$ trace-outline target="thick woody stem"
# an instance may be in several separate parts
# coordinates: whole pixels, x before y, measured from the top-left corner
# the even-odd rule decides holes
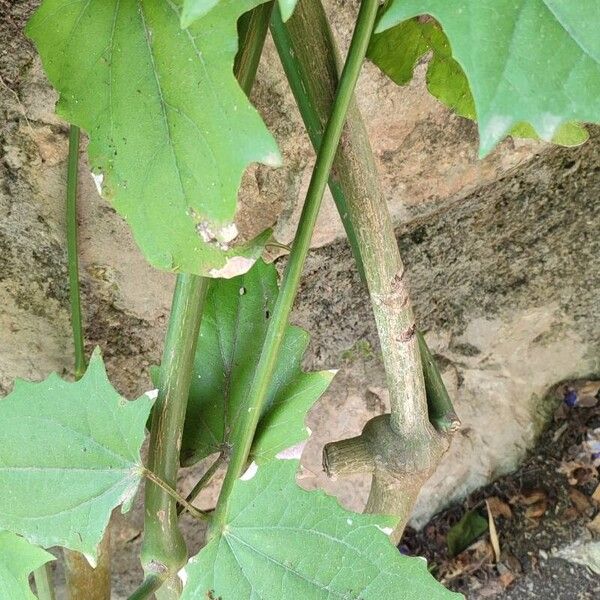
[[[324,452],[324,464],[329,474],[334,476],[355,472],[373,472],[373,485],[366,510],[393,514],[401,519],[395,537],[402,531],[421,487],[439,461],[448,444],[444,427],[439,433],[430,420],[429,408],[438,408],[436,399],[428,405],[425,382],[432,382],[432,369],[423,369],[413,312],[407,288],[405,267],[402,262],[364,123],[354,100],[349,109],[347,122],[333,168],[332,179],[343,190],[349,218],[357,238],[380,340],[391,402],[391,415],[373,420],[366,427],[360,439],[346,440],[326,445]],[[302,102],[308,100],[322,123],[326,122],[338,82],[339,55],[320,0],[300,0],[293,17],[283,26],[276,12],[272,25],[272,32],[291,84],[300,83],[294,91],[303,115]],[[283,53],[292,53],[297,66],[293,78],[288,71],[294,67]]]

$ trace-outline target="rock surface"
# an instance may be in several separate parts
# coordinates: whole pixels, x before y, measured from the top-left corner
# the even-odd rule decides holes
[[[597,296],[600,280],[600,136],[578,149],[550,149],[538,143],[507,141],[483,162],[476,159],[477,141],[475,126],[450,114],[425,93],[421,68],[412,84],[399,90],[371,65],[366,65],[357,94],[369,128],[390,208],[397,223],[399,244],[408,267],[418,319],[438,357],[465,427],[422,495],[414,518],[417,525],[446,502],[514,467],[532,441],[545,413],[544,394],[556,382],[599,372],[600,306]],[[65,250],[64,195],[68,129],[52,112],[57,97],[47,84],[33,49],[22,34],[23,24],[38,2],[30,0],[0,0],[0,119],[0,392],[8,392],[15,377],[41,379],[53,370],[68,374],[72,363]],[[325,201],[294,318],[313,335],[307,367],[341,369],[331,389],[309,418],[315,434],[306,451],[303,481],[308,487],[323,483],[355,508],[360,508],[367,489],[367,481],[324,482],[319,463],[322,442],[359,431],[364,421],[385,408],[385,381],[368,300],[358,278],[332,201]],[[97,194],[82,152],[80,201],[81,255],[87,343],[102,347],[114,384],[131,398],[149,387],[148,366],[159,360],[174,277],[151,269],[138,251],[125,224]],[[277,236],[284,242],[291,238],[314,158],[270,42],[260,70],[254,98],[280,143],[287,166],[277,171],[255,166],[246,174],[242,195],[242,217],[256,229],[277,222]],[[342,47],[346,46],[358,2],[326,2]]]

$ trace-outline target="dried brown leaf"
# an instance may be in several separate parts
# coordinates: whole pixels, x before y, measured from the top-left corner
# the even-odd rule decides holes
[[[510,571],[508,570],[504,572],[498,578],[501,584],[504,589],[508,588],[515,580],[516,578],[514,574]]]
[[[529,505],[525,512],[525,517],[529,519],[538,519],[542,517],[546,513],[547,509],[547,503],[546,499],[545,499],[530,505]]]
[[[599,505],[600,505],[600,483],[596,488],[591,497],[593,502],[594,502]]]
[[[510,499],[510,504],[519,504],[525,506],[530,506],[546,500],[548,495],[544,489],[540,488],[536,488],[529,490],[523,491]]]
[[[584,485],[594,479],[598,474],[596,467],[588,461],[582,460],[563,461],[558,469],[558,472],[566,476],[570,485]]]
[[[492,510],[487,499],[486,503],[488,515],[488,523],[490,539],[494,554],[494,562],[498,563],[500,559],[501,552],[499,539],[494,519]]]
[[[499,517],[503,517],[507,519],[511,519],[513,515],[512,516],[512,511],[509,505],[498,497],[497,496],[493,496],[486,499],[486,502],[490,511],[491,509],[492,514],[495,519]]]
[[[578,406],[585,407],[594,407],[598,402],[598,395],[600,391],[600,381],[588,381],[575,387],[578,401]]]
[[[570,499],[572,503],[579,513],[583,514],[587,514],[591,513],[593,509],[592,504],[589,498],[579,490],[575,488],[570,488],[568,494]]]
[[[574,506],[570,506],[564,510],[561,515],[561,520],[566,523],[571,523],[579,518],[579,513]]]
[[[587,525],[588,529],[594,533],[600,535],[600,513],[598,513]]]

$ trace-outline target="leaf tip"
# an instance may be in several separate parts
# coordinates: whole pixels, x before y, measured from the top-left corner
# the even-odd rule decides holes
[[[481,159],[485,158],[509,132],[514,124],[514,120],[510,116],[502,115],[494,115],[487,117],[482,117],[479,122],[480,142],[478,156]]]

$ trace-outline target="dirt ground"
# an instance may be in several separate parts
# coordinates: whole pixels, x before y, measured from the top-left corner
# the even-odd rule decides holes
[[[402,552],[426,557],[434,574],[449,587],[464,594],[470,600],[495,597],[510,600],[540,599],[571,600],[591,600],[600,598],[600,481],[591,452],[598,456],[598,442],[595,438],[600,434],[600,409],[598,405],[569,407],[563,400],[573,398],[562,386],[556,391],[558,407],[550,425],[518,470],[474,492],[460,504],[455,504],[436,516],[421,531],[408,530],[400,546]],[[493,516],[497,537],[489,530],[475,539],[465,533],[465,540],[470,542],[468,549],[451,558],[447,546],[448,534],[464,514],[475,511],[488,520],[487,503]],[[596,543],[598,556],[595,562],[585,558],[585,548],[589,548]],[[600,382],[581,382],[597,396]],[[496,538],[500,548],[499,556],[495,556],[492,538]],[[595,566],[596,574],[589,566]]]

